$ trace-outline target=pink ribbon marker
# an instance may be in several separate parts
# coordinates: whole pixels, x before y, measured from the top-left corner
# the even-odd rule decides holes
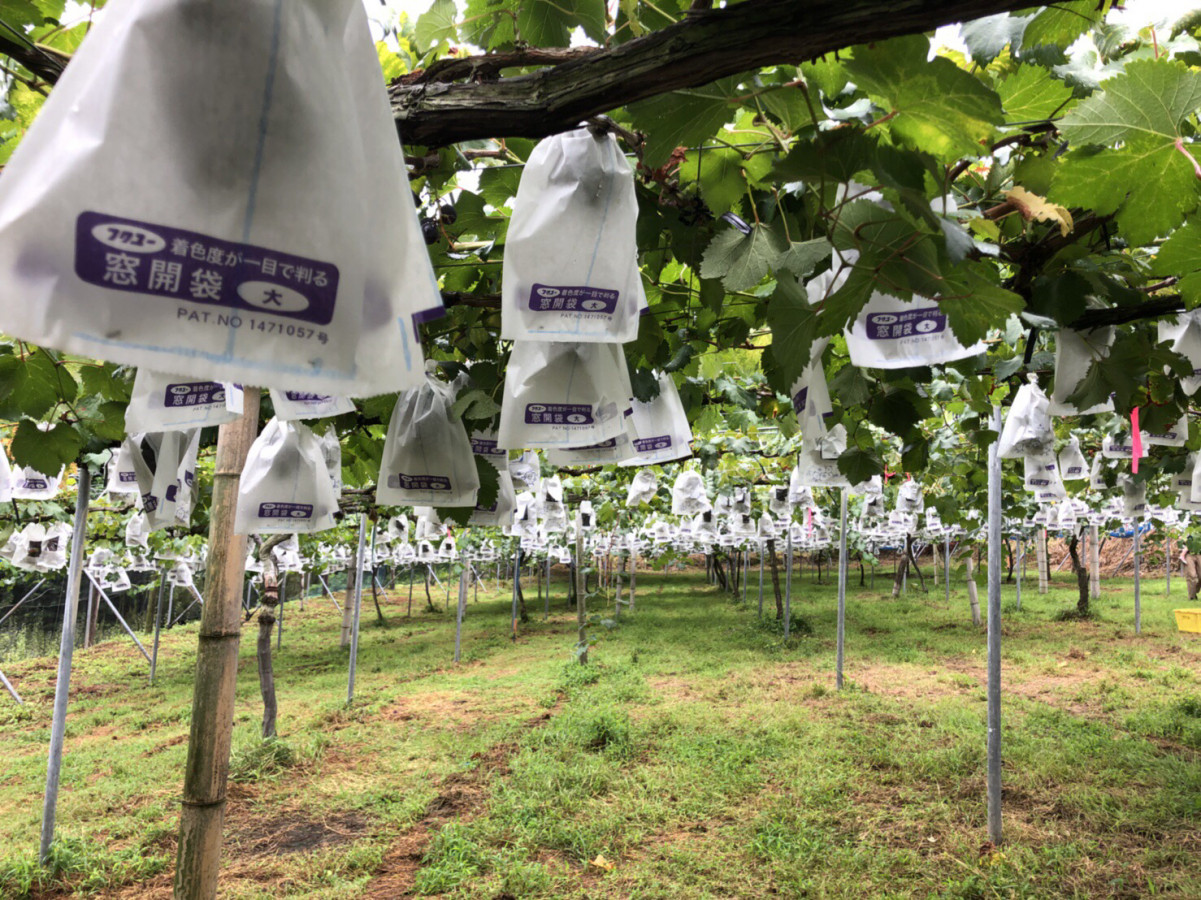
[[[1139,460],[1143,454],[1143,448],[1141,434],[1141,430],[1139,426],[1139,408],[1135,407],[1131,412],[1132,442],[1132,473],[1137,474],[1138,470]]]

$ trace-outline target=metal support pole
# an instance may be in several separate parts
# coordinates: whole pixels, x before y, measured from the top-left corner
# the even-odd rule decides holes
[[[1165,526],[1165,594],[1170,596],[1171,590],[1172,549],[1172,541],[1170,532],[1167,531]]]
[[[288,582],[288,572],[280,572],[281,576],[279,584],[279,594],[278,598],[279,602],[276,633],[277,637],[276,650],[282,649],[282,638],[284,622],[284,611]]]
[[[160,581],[158,595],[156,602],[154,625],[154,637],[152,647],[152,653],[149,683],[153,686],[156,673],[162,620],[162,608],[164,596],[166,589],[166,576],[167,568],[164,564],[160,571]]]
[[[550,595],[551,573],[551,558],[548,551],[546,563],[546,592],[544,600],[544,621],[549,618]]]
[[[843,678],[845,634],[846,591],[848,572],[848,487],[843,487],[841,491],[840,513],[839,564],[838,576],[836,674],[836,688],[842,690],[844,678]]]
[[[467,601],[468,587],[468,571],[466,567],[461,573],[459,585],[458,601],[456,619],[456,624],[454,658],[455,663],[460,662],[461,654],[461,639],[462,625]]]
[[[318,579],[327,596],[335,606],[337,610],[341,613],[342,609],[329,587],[322,573],[317,573]]]
[[[91,482],[91,472],[84,463],[77,467],[77,495],[65,599],[59,660],[56,681],[48,765],[41,832],[39,857],[43,864],[47,862],[53,840],[58,792],[61,773],[62,756],[75,637],[75,629],[79,603],[86,534],[86,524]]]
[[[1016,606],[1017,610],[1021,611],[1021,594],[1023,570],[1025,559],[1025,545],[1024,536],[1018,535],[1018,556],[1015,565],[1017,571],[1016,582]]]
[[[987,774],[988,828],[989,838],[996,847],[1002,843],[1001,662],[1001,529],[1002,513],[1001,462],[997,451],[998,447],[996,439],[989,446],[988,469],[988,530],[987,689]],[[993,406],[994,429],[999,437],[1001,430],[1001,407]]]
[[[1140,524],[1136,519],[1134,526],[1133,548],[1134,554],[1134,625],[1136,634],[1141,634],[1141,541]]]
[[[353,703],[357,663],[362,592],[362,578],[364,549],[366,540],[366,513],[361,513],[360,517],[357,550],[355,560],[356,570],[355,586],[353,596],[353,618],[350,653],[347,701],[348,706]]]
[[[19,705],[24,705],[24,701],[2,671],[0,671],[0,682],[7,691]]]
[[[85,570],[85,574],[95,587],[100,596],[108,606],[122,627],[126,632],[134,641],[145,658],[149,662],[151,658],[138,638],[126,621],[121,615],[107,594],[93,576]]]
[[[518,601],[518,593],[520,589],[520,547],[514,552],[514,573],[512,587],[511,612],[511,640],[515,643],[517,635]]]
[[[43,577],[39,582],[0,619],[0,625],[9,618],[12,614],[16,612],[19,607],[34,595],[37,590],[47,581]]]
[[[951,571],[951,552],[950,537],[949,532],[944,535],[944,542],[945,602],[950,605],[951,581],[950,573]]]
[[[786,582],[783,638],[787,640],[790,636],[790,606],[793,560],[792,537],[792,524],[790,515],[787,527],[786,548]]]
[[[588,649],[586,627],[587,618],[585,595],[586,578],[584,568],[584,541],[581,515],[577,510],[576,517],[575,582],[578,632],[577,653],[580,664],[585,665],[588,661]]]

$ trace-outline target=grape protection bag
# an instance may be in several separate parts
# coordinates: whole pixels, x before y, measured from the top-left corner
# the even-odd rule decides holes
[[[199,429],[191,431],[172,431],[131,435],[127,437],[123,445],[128,453],[136,475],[142,510],[152,531],[175,525],[176,521],[176,509],[183,478],[189,455],[195,460],[194,447],[198,447]]]
[[[849,479],[839,471],[837,460],[846,449],[847,434],[845,426],[839,424],[829,431],[819,435],[805,434],[802,443],[802,448],[795,471],[800,483],[812,487],[850,487]]]
[[[9,296],[0,313],[0,330],[43,346],[187,376],[186,381],[226,380],[363,397],[419,384],[422,359],[412,317],[443,306],[418,223],[377,53],[360,0],[124,0],[104,9],[0,177],[0,274]]]
[[[635,434],[632,440],[634,455],[622,462],[622,466],[642,466],[679,460],[691,456],[690,446],[693,436],[678,389],[670,374],[663,372],[658,375],[659,394],[647,403],[634,399],[631,427]]]
[[[632,171],[612,134],[595,135],[585,128],[545,138],[534,148],[522,172],[507,233],[502,276],[502,339],[626,343],[637,338],[639,309],[643,297],[638,267],[635,231],[638,210]]]
[[[1106,358],[1114,341],[1116,331],[1112,326],[1084,331],[1062,329],[1057,332],[1054,369],[1055,373],[1054,384],[1047,411],[1051,416],[1069,416],[1094,414],[1113,410],[1112,400],[1108,400],[1082,410],[1068,400],[1078,389],[1094,361]]]
[[[128,434],[171,431],[219,425],[235,421],[243,413],[243,392],[240,386],[226,382],[200,381],[139,368],[135,377],[131,398],[126,410],[125,427]]]
[[[704,480],[700,473],[692,470],[685,470],[676,477],[672,489],[672,515],[694,516],[704,512],[710,511],[712,507],[706,493]]]
[[[1201,386],[1201,309],[1194,309],[1176,314],[1175,324],[1161,318],[1158,322],[1158,338],[1160,342],[1170,341],[1172,350],[1185,356],[1193,366],[1193,376],[1181,378],[1181,385],[1186,394],[1193,395]]]
[[[401,393],[394,408],[387,432],[377,487],[376,504],[386,506],[413,505],[433,505],[439,507],[475,507],[480,483],[470,440],[461,418],[452,412],[455,396],[455,386],[437,379],[430,374],[421,386]]]
[[[1065,480],[1081,480],[1089,478],[1089,465],[1080,448],[1079,439],[1073,435],[1065,446],[1058,454],[1058,464],[1061,477]]]
[[[1142,439],[1143,445],[1151,445],[1175,447],[1181,447],[1185,445],[1188,439],[1189,430],[1187,412],[1175,423],[1162,432],[1155,432],[1143,431]]]
[[[354,402],[346,397],[284,389],[271,388],[269,392],[276,418],[283,420],[295,420],[327,418],[355,411]]]
[[[552,343],[537,341],[516,341],[505,374],[504,396],[498,429],[498,446],[507,449],[533,448],[542,449],[586,447],[621,436],[626,430],[625,415],[630,410],[632,393],[625,357],[620,345],[593,343]]]
[[[1047,411],[1049,400],[1043,391],[1034,383],[1027,383],[1019,387],[1004,422],[998,441],[997,454],[1001,459],[1014,459],[1047,452],[1053,444],[1054,432]]]
[[[151,530],[144,513],[140,511],[135,511],[127,522],[125,530],[125,546],[131,548],[148,548],[148,540]]]
[[[829,338],[820,338],[814,341],[810,356],[810,361],[792,386],[790,392],[795,413],[803,431],[809,428],[815,427],[824,432],[826,421],[833,413],[829,389],[822,363],[822,355],[829,342]]]
[[[240,481],[234,531],[239,534],[286,533],[314,533],[332,528],[338,505],[323,454],[317,438],[306,425],[272,417],[251,446]]]
[[[633,508],[645,503],[649,503],[657,493],[658,487],[658,479],[655,473],[647,468],[641,468],[635,475],[628,490],[625,504],[627,508]]]
[[[623,463],[635,455],[631,433],[630,416],[626,416],[627,431],[621,435],[587,447],[551,449],[547,451],[547,460],[550,465],[558,467],[569,466],[587,466]]]
[[[1035,498],[1039,503],[1066,497],[1066,491],[1063,485],[1056,456],[1052,450],[1044,450],[1027,454],[1024,458],[1024,484],[1026,490],[1035,494]]]
[[[112,450],[107,466],[106,492],[111,494],[130,493],[135,494],[139,493],[137,481],[137,475],[129,449],[124,442]]]
[[[341,447],[336,430],[330,425],[317,439],[328,471],[335,496],[341,497],[343,489],[341,454]]]
[[[496,499],[490,507],[475,506],[467,524],[474,526],[501,527],[511,525],[516,508],[516,496],[512,478],[507,467],[498,470],[499,485]]]
[[[1146,498],[1146,482],[1136,481],[1133,475],[1121,472],[1118,476],[1118,486],[1122,493],[1122,506],[1124,518],[1132,518],[1141,517],[1147,510]]]

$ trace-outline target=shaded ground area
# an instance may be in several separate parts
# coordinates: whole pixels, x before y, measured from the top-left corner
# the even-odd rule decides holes
[[[696,573],[639,574],[638,613],[613,621],[612,607],[596,597],[590,666],[572,661],[573,619],[559,578],[546,623],[536,601],[515,645],[508,637],[508,585],[488,586],[467,610],[462,665],[452,664],[454,615],[441,609],[404,617],[406,597],[384,598],[384,627],[365,610],[355,706],[345,706],[347,652],[338,647],[340,616],[327,599],[287,608],[283,648],[276,658],[282,740],[266,745],[257,739],[259,705],[251,642],[244,641],[223,869],[223,897],[809,897],[1088,897],[1201,897],[1201,639],[1176,634],[1170,609],[1183,604],[1183,580],[1164,598],[1162,578],[1142,585],[1144,634],[1133,635],[1131,581],[1107,581],[1095,621],[1057,622],[1053,617],[1076,602],[1068,573],[1043,597],[1026,581],[1022,611],[1004,594],[1006,844],[988,846],[984,823],[984,632],[971,626],[960,572],[948,605],[940,588],[891,600],[886,577],[848,596],[847,690],[833,691],[834,589],[803,568],[794,579],[793,610],[809,628],[785,643],[775,622],[758,620],[755,585],[746,604],[718,591]],[[53,688],[53,661],[31,660],[5,667],[29,706],[0,702],[0,834],[0,896],[169,897],[179,789],[186,746],[196,630],[183,626],[166,635],[154,688],[137,649],[120,640],[78,653],[64,768],[55,877],[40,876],[34,864]]]

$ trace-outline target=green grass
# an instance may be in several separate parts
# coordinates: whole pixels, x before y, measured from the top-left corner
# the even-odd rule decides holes
[[[364,611],[355,705],[345,704],[347,653],[338,647],[340,616],[327,599],[286,611],[283,649],[276,655],[280,738],[265,743],[258,738],[260,705],[250,635],[242,647],[223,873],[223,898],[395,896],[402,890],[445,897],[988,897],[1201,896],[1201,638],[1177,634],[1170,610],[1185,603],[1180,579],[1168,599],[1161,578],[1143,582],[1143,635],[1134,636],[1130,579],[1107,581],[1092,620],[1055,621],[1076,600],[1068,574],[1044,596],[1026,581],[1019,611],[1010,585],[1003,591],[1005,844],[988,847],[985,823],[985,634],[971,625],[960,573],[948,605],[940,588],[891,599],[887,579],[848,592],[846,690],[833,689],[835,590],[806,571],[794,579],[792,638],[755,615],[756,571],[747,605],[719,592],[696,574],[640,574],[637,611],[610,628],[595,626],[588,666],[574,663],[575,622],[557,574],[551,618],[543,623],[536,595],[527,595],[533,617],[515,645],[508,639],[508,589],[482,591],[464,621],[463,664],[452,664],[454,615],[440,610],[405,618],[403,596],[384,600],[387,627],[376,626],[369,602]],[[196,628],[183,626],[166,634],[154,687],[136,650],[122,640],[77,653],[54,859],[49,870],[35,866],[55,661],[31,660],[5,666],[29,706],[0,702],[0,834],[0,898],[58,889],[99,896],[168,897],[191,697]]]

